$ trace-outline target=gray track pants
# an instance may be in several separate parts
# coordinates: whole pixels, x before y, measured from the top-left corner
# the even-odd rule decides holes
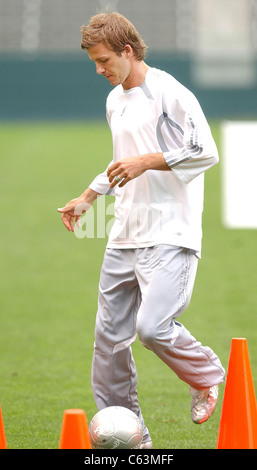
[[[144,346],[152,351],[185,382],[198,390],[223,382],[225,373],[217,355],[208,347],[204,347],[187,331],[183,325],[175,320],[185,309],[190,301],[197,269],[198,259],[191,250],[165,245],[158,245],[150,248],[131,249],[106,249],[100,278],[98,308],[95,332],[95,343],[92,368],[92,384],[95,401],[98,409],[114,405],[126,406],[140,416],[137,394],[137,376],[131,346],[137,335]]]

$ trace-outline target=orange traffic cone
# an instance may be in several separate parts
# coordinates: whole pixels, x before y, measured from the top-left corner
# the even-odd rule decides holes
[[[59,449],[92,449],[91,443],[87,421],[86,414],[84,410],[80,409],[71,409],[64,411],[62,428]]]
[[[217,449],[257,449],[257,406],[249,356],[247,342],[246,338],[232,338],[231,347],[225,388],[218,436],[217,445]]]
[[[0,449],[7,449],[6,437],[5,436],[4,424],[2,415],[1,406],[0,407]]]

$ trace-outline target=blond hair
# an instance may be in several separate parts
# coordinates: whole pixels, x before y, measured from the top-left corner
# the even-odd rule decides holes
[[[126,45],[130,45],[134,53],[135,58],[140,61],[145,59],[147,47],[134,26],[127,18],[120,14],[115,12],[109,13],[101,13],[96,15],[91,18],[89,25],[82,25],[81,30],[82,37],[81,44],[81,49],[87,49],[103,41],[108,47],[119,55],[123,52]]]

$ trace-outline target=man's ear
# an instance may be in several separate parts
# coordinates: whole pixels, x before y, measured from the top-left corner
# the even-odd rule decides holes
[[[127,58],[132,58],[134,54],[132,47],[128,44],[126,45],[125,46],[123,52],[125,53]]]

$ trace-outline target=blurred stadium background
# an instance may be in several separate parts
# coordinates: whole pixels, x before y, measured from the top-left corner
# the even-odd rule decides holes
[[[104,116],[103,100],[109,85],[100,78],[95,76],[95,71],[86,54],[80,48],[80,25],[87,23],[92,15],[108,6],[113,10],[117,10],[127,16],[137,27],[149,48],[148,64],[163,67],[195,92],[209,118],[217,117],[242,118],[255,116],[257,111],[257,0],[208,0],[129,0],[106,0],[0,0],[0,63],[1,69],[0,106],[0,119],[31,119],[46,118],[71,119],[100,118]]]
[[[127,16],[136,26],[149,48],[147,61],[150,65],[165,69],[193,91],[199,100],[209,121],[220,152],[221,163],[206,174],[203,252],[192,302],[181,320],[200,341],[213,347],[227,368],[231,337],[247,337],[255,384],[257,379],[256,333],[257,275],[255,256],[256,248],[256,231],[249,229],[227,230],[221,218],[223,152],[222,131],[223,121],[257,121],[257,0],[28,0],[0,0],[0,197],[2,225],[0,233],[0,274],[1,278],[0,313],[0,400],[9,448],[58,448],[63,410],[70,408],[84,408],[89,420],[96,411],[92,395],[90,375],[99,272],[107,237],[80,240],[64,230],[56,209],[78,195],[109,162],[112,149],[108,126],[105,121],[105,100],[111,86],[104,78],[96,75],[94,66],[80,47],[80,26],[88,22],[91,16],[109,7]],[[165,366],[135,341],[133,349],[139,374],[139,391],[143,413],[151,432],[156,448],[215,448],[222,400],[213,418],[200,429],[191,423],[188,387],[166,371]],[[254,196],[249,193],[256,186],[254,179],[256,173],[248,160],[240,168],[237,193],[244,194],[243,181],[249,186],[247,196],[255,210]],[[252,142],[245,153],[256,161],[254,128]],[[240,133],[240,146],[243,155],[245,139]]]

